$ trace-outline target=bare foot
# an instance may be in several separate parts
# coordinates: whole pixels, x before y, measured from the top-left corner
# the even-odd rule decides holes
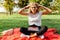
[[[31,34],[30,37],[34,37],[38,35],[35,33],[33,34]]]
[[[13,29],[8,29],[10,30],[6,30],[2,32],[2,35],[9,35],[13,34]]]

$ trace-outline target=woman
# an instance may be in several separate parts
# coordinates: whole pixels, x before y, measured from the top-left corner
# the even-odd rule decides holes
[[[28,17],[29,27],[27,28],[21,28],[20,31],[25,34],[28,35],[30,35],[30,37],[42,35],[46,32],[48,28],[46,26],[42,27],[41,26],[41,17],[43,14],[47,14],[51,12],[52,12],[51,9],[48,8],[44,6],[40,5],[37,3],[31,3],[27,6],[26,6],[20,10],[19,9],[19,14],[23,15],[27,15]],[[23,11],[26,9],[29,9],[31,11],[27,12]],[[8,34],[12,33],[10,34],[12,34],[13,30],[13,28],[10,32],[10,29]],[[45,11],[40,11],[40,9],[45,9]],[[31,35],[32,34],[34,35]]]
[[[28,16],[28,20],[29,26],[28,28],[21,28],[21,32],[22,32],[27,35],[31,35],[29,34],[31,33],[35,34],[31,36],[37,36],[38,34],[38,36],[43,34],[47,31],[47,27],[45,26],[46,27],[41,27],[41,17],[43,14],[47,14],[51,12],[52,12],[52,10],[44,6],[40,5],[37,3],[31,3],[27,6],[26,6],[20,10],[19,9],[19,14],[23,15],[27,15]],[[31,11],[27,12],[23,11],[26,9],[29,9]],[[46,11],[40,11],[40,9],[44,9]],[[35,27],[35,31],[34,29]]]

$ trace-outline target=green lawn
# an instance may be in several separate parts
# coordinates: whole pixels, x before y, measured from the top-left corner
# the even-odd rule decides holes
[[[12,15],[0,15],[0,32],[4,30],[10,29],[10,28],[23,27],[28,27],[28,20],[27,16],[17,15],[19,14],[16,14]],[[49,27],[50,28],[56,28],[60,34],[59,30],[60,32],[60,15],[43,15],[42,18],[42,25],[45,26],[45,25]]]

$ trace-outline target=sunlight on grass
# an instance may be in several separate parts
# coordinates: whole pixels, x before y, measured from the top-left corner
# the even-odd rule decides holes
[[[16,19],[17,18],[18,19],[27,20],[27,16],[24,16],[19,14],[9,15],[5,15],[1,14],[0,17],[0,19]],[[60,15],[44,15],[43,14],[42,19],[60,19]]]
[[[24,16],[19,14],[9,15],[5,15],[1,14],[0,17],[0,19],[17,19],[15,18],[20,19],[26,19],[27,17],[28,16]]]
[[[60,19],[60,15],[44,15],[43,14],[42,19]]]

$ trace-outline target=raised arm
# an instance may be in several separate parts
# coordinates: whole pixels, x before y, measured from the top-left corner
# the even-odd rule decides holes
[[[51,12],[52,12],[52,10],[44,6],[40,5],[39,6],[39,7],[45,9],[43,12],[43,14],[47,14]]]
[[[26,6],[18,11],[19,14],[24,15],[28,15],[28,13],[26,12],[24,12],[24,10],[29,8],[29,4],[28,6]]]

